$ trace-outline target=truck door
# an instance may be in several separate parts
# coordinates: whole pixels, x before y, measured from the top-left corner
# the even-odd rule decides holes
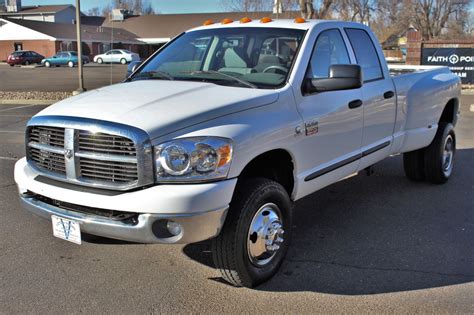
[[[356,171],[359,162],[363,123],[362,94],[360,89],[321,92],[308,94],[303,93],[302,97],[297,97],[297,107],[304,121],[303,137],[299,145],[299,163],[302,173],[298,174],[300,185],[298,193],[306,194],[325,186]],[[322,31],[316,39],[307,69],[304,81],[315,78],[327,78],[329,74],[329,67],[334,64],[352,64],[341,31],[335,28]]]
[[[346,28],[345,31],[348,37],[358,64],[362,67],[364,80],[364,84],[362,89],[364,117],[364,127],[362,143],[363,157],[358,169],[362,169],[386,157],[389,153],[392,140],[396,115],[396,97],[393,82],[388,72],[385,61],[379,46],[374,44],[376,39],[370,36],[371,32],[360,28]]]

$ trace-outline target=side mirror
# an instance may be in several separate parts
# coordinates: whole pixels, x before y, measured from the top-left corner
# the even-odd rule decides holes
[[[132,73],[136,71],[135,70],[141,65],[141,62],[136,61],[136,63],[135,61],[131,68],[131,71]]]
[[[143,63],[140,61],[134,61],[129,64],[127,69],[126,78],[127,78]]]
[[[325,92],[329,91],[344,90],[357,89],[363,86],[362,70],[359,65],[331,65],[329,68],[329,78],[313,79],[307,79],[306,86],[306,93]]]

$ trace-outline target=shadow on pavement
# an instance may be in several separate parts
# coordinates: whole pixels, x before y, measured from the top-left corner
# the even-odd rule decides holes
[[[361,295],[424,289],[459,284],[474,281],[474,149],[458,150],[453,176],[447,184],[439,186],[426,183],[412,183],[404,177],[401,156],[390,158],[376,165],[375,175],[369,177],[362,175],[337,183],[297,202],[295,209],[292,245],[279,273],[269,282],[259,286],[257,290],[282,292],[307,291],[346,295]],[[202,264],[213,267],[210,241],[185,246],[183,252],[192,259]],[[215,278],[209,280],[222,281]]]

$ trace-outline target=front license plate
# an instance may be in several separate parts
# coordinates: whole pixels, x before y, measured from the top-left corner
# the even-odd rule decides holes
[[[52,215],[52,222],[53,232],[54,236],[63,239],[81,245],[81,237],[80,226],[78,222],[71,220]]]

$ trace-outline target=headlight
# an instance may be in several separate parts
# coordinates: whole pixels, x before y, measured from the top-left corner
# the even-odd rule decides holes
[[[222,179],[227,177],[232,157],[232,141],[229,139],[214,137],[196,137],[179,139],[161,144],[154,148],[154,154],[156,170],[156,182],[180,182],[203,181]]]

